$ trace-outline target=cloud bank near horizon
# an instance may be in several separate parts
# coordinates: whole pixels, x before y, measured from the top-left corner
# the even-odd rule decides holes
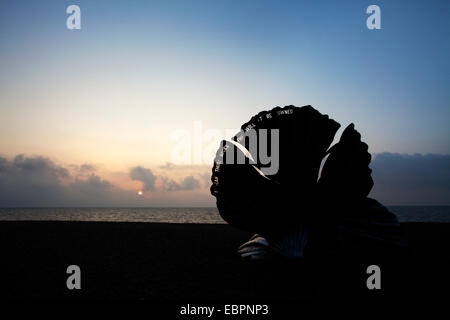
[[[371,196],[389,205],[450,205],[450,155],[430,154],[415,154],[411,155],[391,153],[375,154],[371,164],[374,186],[370,195]]]
[[[0,157],[0,207],[34,207],[135,206],[214,206],[214,199],[209,194],[210,170],[208,166],[195,167],[174,165],[170,163],[157,167],[158,172],[142,166],[133,166],[126,175],[131,181],[138,181],[148,197],[138,197],[135,189],[126,189],[101,177],[99,170],[95,165],[87,164],[62,166],[43,156],[28,157],[23,155],[19,155],[11,159]],[[450,155],[428,154],[424,155],[418,154],[410,155],[390,153],[375,154],[371,164],[375,184],[370,195],[386,205],[450,205]],[[171,178],[166,173],[175,173],[177,179]]]
[[[50,159],[42,156],[35,156],[29,157],[22,155],[18,155],[11,160],[0,156],[0,207],[53,207],[140,206],[158,206],[183,205],[184,201],[188,205],[195,205],[208,204],[204,197],[200,197],[194,192],[193,197],[199,197],[199,203],[185,198],[187,194],[179,195],[183,191],[196,191],[202,187],[206,188],[206,184],[202,183],[204,175],[200,174],[197,179],[192,175],[188,175],[178,180],[171,179],[163,174],[156,175],[151,169],[139,166],[132,167],[127,174],[132,181],[142,182],[140,189],[151,196],[137,197],[137,189],[126,189],[101,177],[96,166],[89,164],[61,166]]]

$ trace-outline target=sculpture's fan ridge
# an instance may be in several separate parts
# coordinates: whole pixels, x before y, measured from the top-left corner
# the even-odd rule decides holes
[[[272,244],[277,244],[278,252],[283,253],[283,245],[287,256],[299,256],[298,250],[304,245],[287,245],[293,243],[293,234],[304,239],[306,232],[298,232],[308,226],[312,229],[311,238],[319,236],[323,239],[331,237],[342,217],[364,215],[367,205],[367,197],[373,185],[369,165],[371,157],[367,145],[361,141],[361,137],[352,123],[345,129],[338,142],[330,148],[332,142],[340,124],[310,106],[299,107],[287,106],[283,108],[278,107],[259,113],[241,126],[241,130],[228,141],[223,141],[217,152],[212,171],[212,181],[211,192],[217,199],[217,206],[223,219],[232,225],[262,235]],[[275,154],[270,154],[271,163],[267,163],[266,150],[270,150]],[[319,171],[322,161],[328,155],[324,164],[319,179]],[[245,255],[249,255],[249,250],[244,246]],[[267,170],[277,164],[276,170]],[[392,221],[396,222],[395,216],[391,214]],[[260,247],[257,256],[261,256]]]

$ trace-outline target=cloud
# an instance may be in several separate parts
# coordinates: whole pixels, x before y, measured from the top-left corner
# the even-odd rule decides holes
[[[116,187],[112,184],[94,173],[92,173],[85,177],[79,175],[73,176],[69,169],[57,164],[51,160],[42,156],[28,157],[21,154],[10,160],[0,157],[0,207],[46,207],[89,206],[113,206],[131,204],[135,202],[131,193]],[[78,173],[77,169],[74,173]]]
[[[206,188],[210,185],[210,168],[199,170],[182,169],[175,165],[177,171],[170,171],[171,176],[155,173],[150,169],[138,166],[134,167],[128,172],[123,172],[122,180],[116,182],[134,180],[141,181],[146,189],[153,192],[148,198],[136,196],[136,190],[124,190],[100,176],[95,166],[73,165],[63,166],[43,156],[28,157],[23,155],[19,155],[11,159],[0,157],[0,207],[43,207],[52,206],[62,207],[85,206],[159,206],[182,205],[213,205],[213,199]],[[390,153],[375,154],[371,165],[375,184],[370,196],[387,205],[450,205],[450,155],[421,154],[409,155]],[[84,173],[80,173],[83,167]]]
[[[178,175],[189,173],[182,181],[178,183],[165,177],[161,177],[163,187],[168,191],[191,190],[202,187],[209,188],[211,184],[211,166],[202,164],[199,165],[195,164],[175,164],[171,162],[167,162],[163,165],[159,166],[160,170],[172,172],[172,176],[175,171]]]
[[[145,168],[140,166],[136,166],[131,169],[129,175],[132,180],[134,180],[143,182],[145,191],[154,191],[155,189],[155,183],[157,178],[153,173],[151,169]]]
[[[144,183],[144,191],[166,191],[173,192],[171,191],[193,190],[201,187],[201,185],[199,180],[192,175],[188,175],[178,182],[163,175],[156,176],[151,169],[139,166],[133,167],[130,171],[130,178],[134,180],[140,181]],[[172,164],[168,162],[163,167],[166,169],[171,170],[175,168],[180,169],[179,167]],[[160,182],[157,188],[157,182],[158,178]]]
[[[373,171],[374,187],[372,191],[371,196],[378,199],[382,202],[393,205],[397,204],[422,205],[450,205],[450,155],[427,154],[425,155],[417,154],[411,155],[391,153],[382,153],[375,155],[371,165]]]
[[[179,183],[178,183],[173,180],[166,180],[165,186],[168,191],[169,191],[192,190],[200,187],[200,183],[197,179],[192,176],[187,176]]]
[[[212,183],[211,178],[211,169],[209,169],[207,173],[204,173],[200,175],[200,177],[203,182],[204,186],[208,188],[210,187]]]
[[[17,155],[13,160],[9,161],[5,158],[0,157],[0,174],[8,172],[14,175],[19,176],[24,175],[30,178],[37,179],[43,176],[50,177],[54,180],[58,180],[60,178],[64,178],[69,176],[69,171],[65,168],[55,165],[50,159],[40,156],[28,158],[23,155]]]
[[[83,172],[92,172],[96,170],[97,168],[97,167],[91,164],[85,163],[86,164],[82,164],[79,168],[80,171]]]
[[[88,193],[90,194],[95,193],[102,192],[106,190],[111,190],[114,186],[109,182],[105,180],[102,180],[101,177],[97,176],[96,174],[92,173],[88,178],[87,180],[76,179],[73,183],[70,184],[70,188],[78,190],[82,192]]]
[[[60,165],[48,158],[41,156],[28,157],[23,155],[19,155],[11,159],[0,157],[0,207],[77,207],[118,206],[181,205],[181,199],[187,203],[195,205],[211,205],[210,196],[202,190],[195,191],[190,200],[189,194],[173,196],[173,192],[200,189],[202,180],[195,174],[186,175],[185,171],[177,171],[176,175],[180,180],[172,179],[155,174],[151,169],[139,166],[131,168],[128,173],[123,172],[122,181],[131,180],[141,181],[144,185],[144,190],[153,192],[153,197],[138,197],[135,190],[125,190],[104,179],[96,172],[97,166],[87,164],[77,165],[73,164],[65,166]],[[158,179],[160,183],[156,183]]]
[[[201,164],[175,164],[171,162],[167,162],[163,165],[160,165],[159,168],[163,170],[196,170],[194,171],[199,170],[211,169],[212,165],[211,161],[211,165]]]
[[[69,178],[69,172],[65,167],[58,166],[48,159],[43,157],[36,157],[28,158],[22,155],[18,155],[13,159],[0,158],[0,205],[8,206],[49,205],[55,199],[61,198],[64,192],[60,187],[63,180]]]
[[[176,165],[170,162],[166,162],[166,164],[160,166],[160,169],[169,170],[171,170],[175,168],[176,166]]]

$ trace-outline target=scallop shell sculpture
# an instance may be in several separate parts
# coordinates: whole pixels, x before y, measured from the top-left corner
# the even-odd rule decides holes
[[[375,200],[367,197],[373,185],[369,165],[371,158],[367,145],[361,141],[361,137],[352,124],[345,128],[338,142],[330,147],[340,124],[310,106],[297,107],[291,105],[283,108],[277,107],[269,111],[260,112],[241,127],[241,131],[229,140],[222,141],[215,158],[212,173],[211,194],[217,198],[217,206],[221,217],[231,225],[256,234],[238,249],[241,256],[259,259],[277,255],[293,258],[303,257],[305,253],[324,250],[333,246],[341,235],[346,233],[389,243],[402,243],[398,236],[399,225],[395,216]]]

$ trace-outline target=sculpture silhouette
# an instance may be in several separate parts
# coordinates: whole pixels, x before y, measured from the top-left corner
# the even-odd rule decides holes
[[[341,237],[346,234],[363,239],[390,245],[403,245],[398,222],[394,214],[390,212],[377,201],[367,197],[373,185],[369,164],[371,159],[367,144],[363,143],[360,135],[351,123],[344,131],[338,143],[329,148],[340,124],[310,106],[299,107],[288,106],[259,113],[241,127],[241,131],[229,141],[223,141],[217,152],[212,171],[212,179],[211,193],[216,197],[218,210],[223,219],[234,226],[257,234],[239,248],[239,252],[242,256],[257,259],[276,254],[291,258],[303,257],[306,252],[315,253],[323,251],[336,245]],[[279,166],[277,171],[271,175],[262,173],[267,166],[259,151],[263,146],[270,150],[271,144],[278,142],[264,139],[275,129],[279,132],[278,153],[270,155],[277,158]],[[245,163],[240,162],[236,159],[245,159]],[[320,167],[326,157],[320,173]]]

